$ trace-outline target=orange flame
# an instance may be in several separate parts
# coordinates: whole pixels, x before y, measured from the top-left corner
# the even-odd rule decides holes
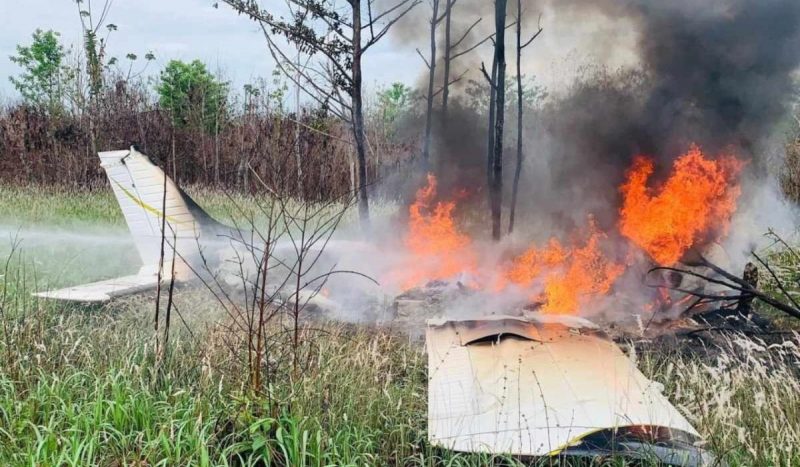
[[[589,300],[607,294],[615,281],[624,271],[624,265],[615,263],[601,252],[600,243],[606,236],[596,228],[594,222],[590,222],[590,234],[583,245],[576,245],[567,249],[554,237],[544,249],[538,249],[534,246],[515,259],[506,274],[508,280],[518,285],[529,286],[539,279],[544,283],[543,292],[534,299],[542,302],[542,311],[547,313],[562,314],[577,313],[580,307]]]
[[[604,253],[607,237],[590,218],[588,229],[574,241],[566,245],[554,237],[543,248],[531,247],[498,270],[492,256],[477,248],[471,238],[458,227],[454,219],[455,201],[437,201],[437,179],[429,173],[426,185],[417,191],[415,200],[409,207],[409,227],[403,241],[409,254],[405,267],[393,273],[393,280],[405,290],[435,280],[452,279],[464,273],[487,284],[487,292],[501,292],[512,284],[530,292],[531,299],[541,303],[541,312],[559,314],[576,314],[608,294],[629,263],[637,257],[631,249],[624,261]],[[689,248],[713,240],[724,232],[734,211],[740,191],[736,180],[744,163],[731,156],[723,156],[716,160],[706,159],[697,146],[691,146],[688,152],[674,162],[670,176],[660,186],[648,187],[647,183],[654,171],[653,161],[641,156],[637,157],[628,172],[625,183],[620,187],[623,199],[618,226],[620,233],[659,264],[670,265],[678,261]],[[660,303],[670,303],[668,297],[647,306],[653,309]],[[488,266],[488,270],[479,269],[479,265]]]
[[[451,278],[461,273],[475,271],[475,256],[471,248],[471,239],[458,229],[453,218],[454,202],[434,202],[437,192],[437,180],[432,174],[428,174],[426,186],[419,189],[416,194],[415,201],[409,208],[409,229],[404,242],[413,258],[413,264],[408,268],[400,282],[403,289],[421,285],[431,280]]]
[[[637,157],[627,175],[627,180],[621,187],[623,203],[620,213],[620,232],[646,252],[659,264],[671,265],[677,262],[689,248],[698,243],[713,240],[709,237],[724,231],[735,208],[740,191],[736,179],[742,167],[742,162],[731,156],[724,156],[716,160],[706,159],[698,147],[692,144],[688,152],[674,162],[671,175],[660,187],[653,189],[647,187],[647,182],[654,170],[653,161],[641,156]]]

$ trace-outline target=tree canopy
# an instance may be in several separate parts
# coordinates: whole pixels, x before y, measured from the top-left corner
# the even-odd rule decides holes
[[[226,108],[228,89],[228,83],[221,81],[209,72],[203,62],[196,60],[189,63],[178,60],[171,60],[160,74],[160,81],[156,88],[159,98],[159,103],[161,107],[169,111],[176,126],[191,126],[213,131],[223,118],[226,112]]]
[[[60,34],[51,30],[45,31],[38,29],[32,34],[32,43],[28,45],[16,45],[17,55],[9,57],[11,61],[21,67],[22,71],[19,76],[9,78],[15,87],[20,93],[25,101],[31,104],[45,106],[52,111],[60,108],[65,91],[63,62],[65,54],[64,48],[59,39]]]

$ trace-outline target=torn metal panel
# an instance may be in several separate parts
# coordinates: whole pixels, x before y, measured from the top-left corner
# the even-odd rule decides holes
[[[426,334],[429,363],[429,439],[434,444],[457,451],[503,453],[535,456],[554,455],[571,446],[577,446],[587,435],[618,427],[643,426],[665,427],[694,439],[698,433],[660,392],[660,385],[648,380],[615,344],[592,330],[571,328],[563,324],[506,316],[498,316],[485,320],[453,321],[429,321]]]

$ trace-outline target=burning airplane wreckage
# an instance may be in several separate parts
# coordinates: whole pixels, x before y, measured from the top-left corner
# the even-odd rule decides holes
[[[749,250],[753,233],[731,223],[744,204],[752,212],[777,209],[774,204],[757,200],[766,175],[761,154],[768,152],[773,131],[787,114],[793,74],[800,61],[800,1],[729,0],[709,9],[695,1],[660,2],[645,0],[625,2],[570,0],[570,8],[607,9],[636,27],[640,75],[600,76],[599,81],[581,83],[538,113],[541,124],[520,196],[537,206],[512,236],[496,244],[484,240],[469,223],[469,212],[484,193],[463,191],[484,184],[486,160],[484,129],[453,105],[449,117],[454,123],[439,129],[434,151],[439,169],[416,185],[401,228],[394,223],[389,234],[362,241],[320,239],[312,266],[337,269],[359,272],[381,285],[352,276],[327,279],[323,288],[310,279],[285,296],[287,301],[310,303],[341,318],[341,311],[378,305],[380,321],[414,332],[424,329],[428,356],[428,436],[432,444],[460,451],[508,453],[523,456],[602,456],[618,454],[675,465],[704,465],[713,462],[692,425],[661,393],[659,385],[647,379],[614,341],[697,330],[699,320],[733,316],[746,323],[754,298],[800,318],[800,311],[758,291],[752,265],[741,274],[743,254],[731,272],[716,265],[726,254],[719,242],[739,236],[738,251]],[[144,155],[133,149],[99,154],[144,265],[136,275],[39,294],[50,299],[101,301],[157,288],[163,280],[239,282],[260,271],[261,256],[292,268],[300,251],[295,238],[283,243],[214,221]],[[288,284],[277,281],[275,294]]]
[[[590,456],[620,454],[681,465],[704,465],[713,457],[696,446],[700,435],[608,336],[609,323],[624,328],[621,310],[631,317],[671,323],[679,310],[703,308],[676,301],[667,289],[686,289],[677,273],[655,274],[664,282],[653,288],[641,287],[641,272],[676,265],[691,248],[702,248],[723,234],[739,196],[738,175],[744,164],[730,155],[709,159],[695,145],[676,160],[667,179],[656,188],[647,185],[654,166],[648,158],[636,158],[620,188],[623,197],[618,232],[603,232],[592,219],[566,243],[554,238],[540,246],[531,245],[510,256],[472,238],[460,228],[455,216],[456,201],[439,199],[436,178],[430,174],[408,209],[408,225],[399,242],[389,246],[358,242],[325,241],[322,253],[349,268],[347,254],[363,257],[391,257],[372,272],[386,293],[397,292],[384,324],[402,324],[407,331],[425,327],[429,367],[429,437],[432,443],[458,451],[497,452],[528,456]],[[199,282],[204,271],[218,278],[228,274],[226,263],[248,251],[264,252],[264,246],[242,240],[254,235],[213,220],[146,156],[133,149],[100,153],[100,157],[144,265],[136,275],[37,294],[50,299],[96,302],[156,289],[160,281]],[[337,304],[336,285],[331,281],[327,298],[307,289],[287,298],[336,313]],[[290,263],[298,246],[290,241],[268,250],[278,264]],[[627,293],[625,283],[637,280],[637,294]],[[376,288],[364,287],[361,294],[375,294]],[[625,251],[614,244],[626,238]],[[396,259],[389,251],[403,249]]]

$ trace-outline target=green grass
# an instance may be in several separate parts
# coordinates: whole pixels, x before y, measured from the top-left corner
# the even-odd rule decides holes
[[[82,227],[88,224],[100,224],[104,226],[125,226],[122,214],[110,189],[99,189],[92,191],[81,191],[49,186],[34,185],[26,186],[0,186],[0,220],[8,222],[13,221],[17,226],[32,225],[45,225],[53,227],[78,226]],[[213,216],[223,220],[229,218],[231,213],[237,211],[239,206],[254,208],[254,203],[249,199],[240,195],[230,195],[197,187],[190,187],[186,190],[197,202]]]
[[[303,329],[300,352],[301,372],[292,370],[292,342],[280,323],[272,323],[265,386],[257,393],[248,388],[247,355],[225,312],[203,291],[179,290],[174,300],[181,319],[174,319],[167,358],[156,364],[152,296],[133,297],[102,306],[74,306],[38,301],[29,294],[47,284],[65,284],[128,272],[136,259],[119,255],[116,241],[126,233],[114,199],[106,191],[89,194],[28,187],[0,189],[0,225],[25,227],[24,233],[44,231],[46,236],[24,235],[7,272],[0,271],[0,330],[0,465],[60,466],[65,465],[281,465],[304,466],[341,465],[455,466],[516,465],[515,459],[453,453],[432,447],[426,442],[426,358],[422,347],[385,329],[315,322]],[[797,366],[800,361],[800,339],[795,337],[786,345],[771,349],[754,340],[732,339],[717,362],[701,362],[684,356],[662,355],[642,357],[639,362],[644,373],[665,385],[665,393],[699,430],[711,448],[731,465],[800,465],[800,383]],[[252,199],[235,199],[203,190],[191,190],[199,203],[222,220],[238,205],[254,206]],[[11,241],[0,241],[0,259],[9,256]],[[82,242],[67,235],[76,231],[93,236]]]

